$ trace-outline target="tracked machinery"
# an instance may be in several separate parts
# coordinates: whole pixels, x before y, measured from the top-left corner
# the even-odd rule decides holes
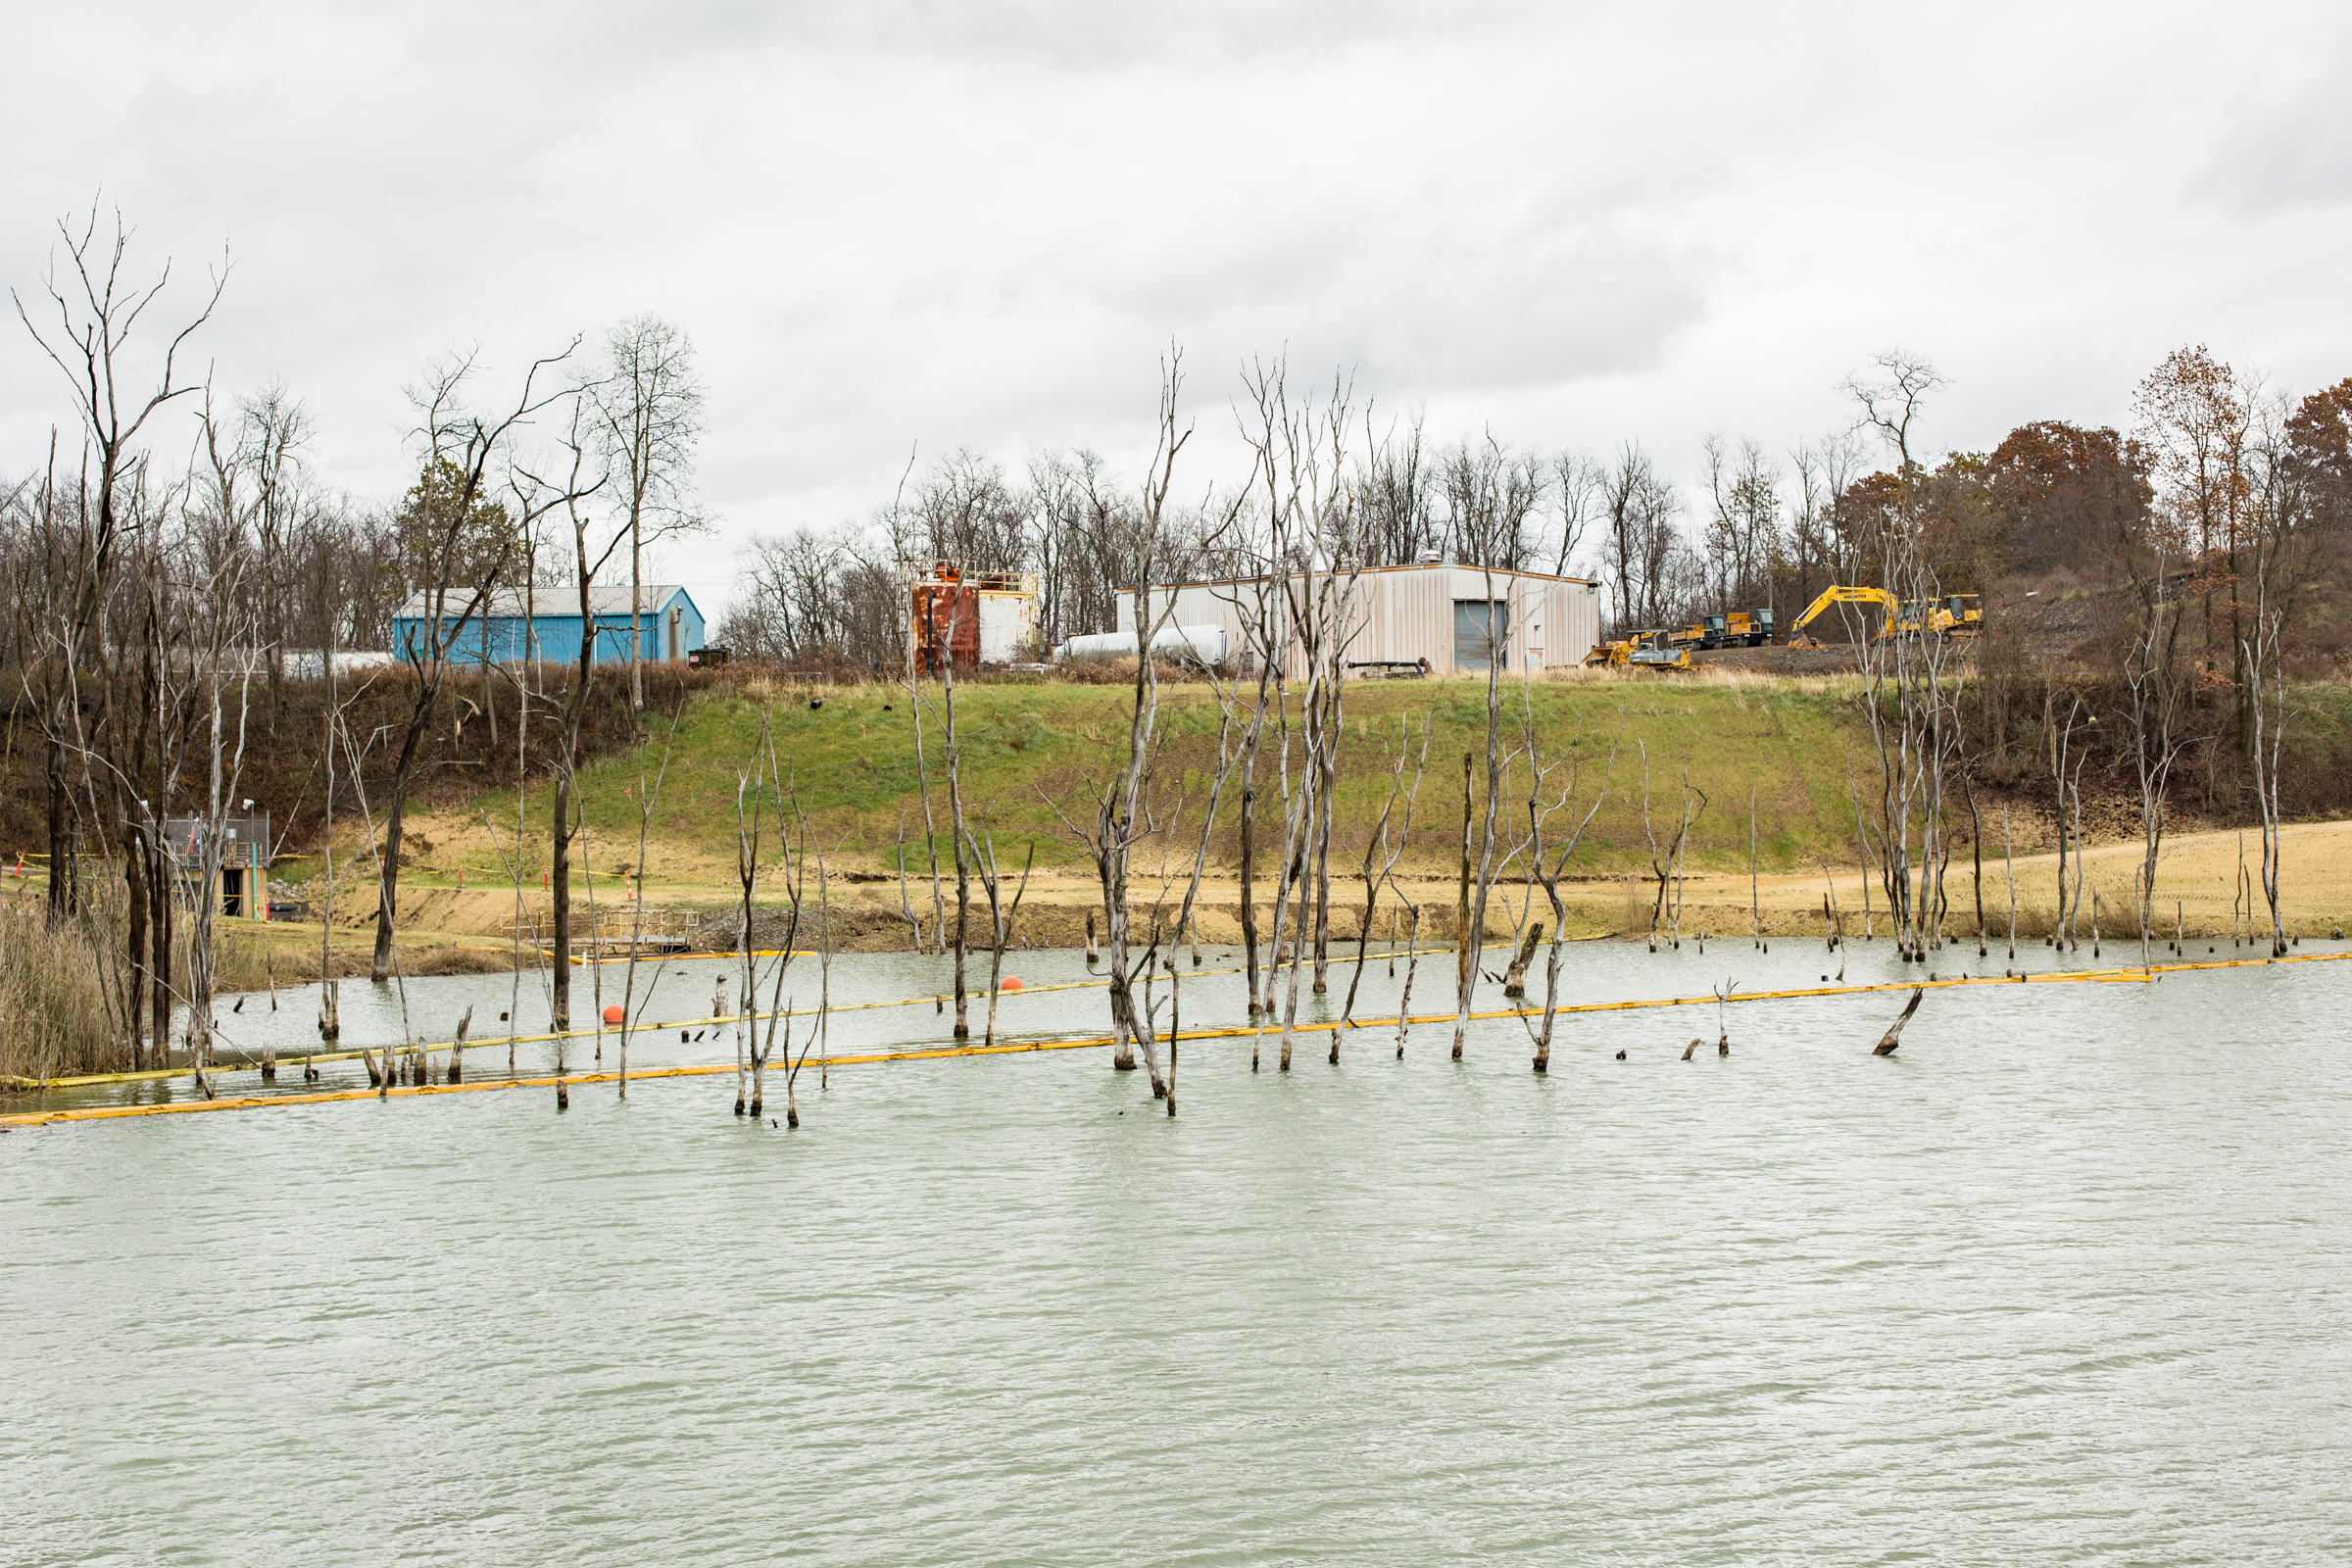
[[[1634,667],[1656,671],[1692,669],[1688,649],[1675,643],[1670,632],[1662,627],[1632,632],[1627,639],[1606,642],[1595,647],[1583,662],[1585,665],[1615,668]]]
[[[1820,648],[1825,644],[1805,634],[1805,627],[1833,606],[1843,604],[1877,605],[1882,612],[1881,624],[1875,634],[1876,640],[1912,639],[1931,636],[1943,640],[1980,633],[1984,625],[1981,594],[1954,594],[1927,600],[1897,601],[1890,593],[1871,587],[1835,585],[1825,589],[1791,625],[1788,646],[1793,649]]]
[[[1688,649],[1694,648],[1707,651],[1733,646],[1758,647],[1770,641],[1774,627],[1774,612],[1767,607],[1750,612],[1732,612],[1705,614],[1691,624],[1673,630],[1667,639],[1672,646]]]

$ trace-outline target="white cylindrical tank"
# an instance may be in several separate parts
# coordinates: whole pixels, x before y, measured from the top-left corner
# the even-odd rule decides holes
[[[1231,656],[1231,643],[1226,628],[1213,625],[1164,628],[1152,638],[1152,652],[1157,658],[1213,667],[1222,667]],[[1138,640],[1132,631],[1074,636],[1054,650],[1054,661],[1108,660],[1136,657]]]

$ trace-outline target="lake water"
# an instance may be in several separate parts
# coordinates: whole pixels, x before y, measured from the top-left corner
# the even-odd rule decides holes
[[[1681,1049],[1716,1032],[1712,1007],[1570,1018],[1543,1080],[1515,1021],[1479,1023],[1458,1065],[1442,1027],[1350,1036],[1336,1069],[1309,1036],[1293,1073],[1250,1072],[1248,1040],[1186,1047],[1174,1122],[1099,1050],[835,1068],[796,1134],[734,1119],[729,1076],[580,1086],[563,1116],[542,1088],[56,1126],[0,1135],[0,1291],[11,1334],[0,1395],[0,1563],[1420,1563],[2327,1562],[2352,1557],[2352,962],[2271,966],[2123,984],[1932,991],[1892,1059],[1869,1055],[1899,993],[1735,1005],[1729,1058]],[[1744,940],[1658,955],[1612,943],[1573,949],[1568,977],[1582,1001],[1819,982],[1818,943],[1756,955]],[[836,960],[836,1000],[907,997],[940,985],[938,959],[874,956]],[[409,988],[418,1034],[442,1039],[470,999],[480,1039],[508,982],[453,976]],[[936,1043],[946,1024],[928,1006],[839,1015],[835,1051]],[[1100,1027],[1100,991],[1008,1000],[1006,1027],[1041,1035]],[[316,1004],[293,990],[225,1020],[238,1040],[307,1044]],[[707,1011],[709,964],[670,964],[651,1017]],[[346,1042],[398,1034],[397,1009],[345,983]],[[1237,981],[1187,983],[1187,1027],[1233,1013]],[[632,1051],[633,1064],[727,1057],[670,1029]],[[1082,974],[1074,955],[1022,954],[1011,967],[1034,984]],[[1849,982],[1900,974],[1886,942],[1845,955]],[[1359,1011],[1393,1011],[1394,986],[1376,957]],[[1435,958],[1415,990],[1436,1004],[1448,963]],[[504,1045],[487,1045],[468,1072],[504,1071]]]

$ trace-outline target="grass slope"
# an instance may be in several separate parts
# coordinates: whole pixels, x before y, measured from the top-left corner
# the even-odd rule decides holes
[[[1642,819],[1643,753],[1661,854],[1681,814],[1683,777],[1707,800],[1691,830],[1690,869],[1746,870],[1749,790],[1755,790],[1759,858],[1768,871],[1851,859],[1853,824],[1845,775],[1849,744],[1859,769],[1875,765],[1845,684],[1749,677],[1676,681],[1644,676],[1552,680],[1506,688],[1506,741],[1517,743],[1525,717],[1545,760],[1572,759],[1590,787],[1606,766],[1612,787],[1578,868],[1584,877],[1620,876],[1650,865]],[[738,773],[754,754],[763,710],[771,716],[779,755],[821,842],[843,869],[894,872],[903,822],[910,875],[925,864],[923,793],[911,711],[903,687],[830,688],[819,710],[798,689],[701,693],[647,742],[583,770],[592,867],[604,874],[634,864],[642,802],[670,751],[649,826],[649,866],[662,883],[724,886],[733,876]],[[993,682],[958,686],[960,768],[968,817],[994,834],[1002,858],[1035,842],[1040,868],[1082,868],[1084,856],[1056,810],[1089,822],[1089,792],[1114,776],[1125,753],[1128,692],[1120,686]],[[1388,798],[1400,744],[1418,754],[1422,721],[1429,722],[1428,760],[1406,867],[1443,874],[1460,835],[1462,755],[1470,752],[1483,790],[1486,686],[1470,681],[1366,683],[1348,689],[1336,820],[1335,861],[1359,857]],[[1167,837],[1174,860],[1189,855],[1215,771],[1220,714],[1207,687],[1167,688],[1154,808],[1185,824]],[[416,856],[416,880],[446,880],[462,858],[475,881],[490,880],[500,860],[484,819],[510,844],[516,805],[512,788],[418,823],[431,849]],[[947,852],[944,742],[935,688],[926,698],[923,725],[931,808]],[[1230,868],[1238,853],[1238,783],[1229,787],[1211,845],[1212,868]],[[524,862],[535,871],[546,866],[545,790],[531,790]],[[1523,764],[1504,787],[1506,829],[1524,824],[1529,778]],[[1270,793],[1279,756],[1271,738],[1260,770],[1261,790]],[[1260,805],[1278,833],[1279,805]]]

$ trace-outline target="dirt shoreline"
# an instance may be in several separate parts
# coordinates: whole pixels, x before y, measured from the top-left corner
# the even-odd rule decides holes
[[[1800,875],[1690,876],[1680,885],[1680,933],[1736,938],[1759,924],[1766,937],[1820,939],[1829,933],[1823,906],[1834,899],[1838,921],[1848,934],[1886,933],[1884,894],[1849,868]],[[400,940],[402,970],[409,975],[506,971],[513,963],[511,888],[404,887],[402,905],[414,926]],[[2160,858],[2154,926],[2159,939],[2180,931],[2210,943],[2231,935],[2240,836],[2205,832],[2170,840]],[[2328,937],[2352,914],[2352,822],[2325,822],[2285,828],[2282,907],[2289,936]],[[934,905],[928,882],[895,883],[843,877],[828,891],[838,951],[916,952],[909,906],[930,940]],[[1615,878],[1563,885],[1570,937],[1646,940],[1658,907],[1655,880]],[[1014,925],[1013,945],[1025,949],[1081,947],[1088,913],[1100,909],[1098,886],[1089,877],[1042,873],[1032,878]],[[2134,894],[2141,849],[2129,841],[2090,848],[2078,936],[2136,940]],[[736,894],[725,886],[666,885],[654,890],[645,908],[686,915],[699,951],[721,950],[734,942]],[[2055,927],[2057,858],[2019,856],[2014,863],[2018,936],[2038,941]],[[318,926],[286,924],[237,944],[273,952],[279,985],[317,980]],[[1231,946],[1241,941],[1239,884],[1230,874],[1204,876],[1195,908],[1202,945]],[[1449,942],[1457,933],[1458,883],[1418,877],[1398,885],[1422,908],[1421,939]],[[369,968],[372,910],[364,906],[339,917],[331,946],[339,977],[365,976]],[[1947,872],[1945,929],[1955,940],[1977,934],[1978,868],[1965,854]],[[1139,941],[1149,932],[1155,912],[1172,924],[1182,904],[1187,880],[1174,872],[1163,882],[1156,869],[1135,889],[1131,909]],[[2010,928],[2010,878],[2001,857],[1990,855],[1981,868],[1984,930],[2004,941]],[[1334,878],[1329,942],[1335,951],[1355,941],[1364,897],[1361,880]],[[1519,927],[1529,891],[1524,880],[1504,880],[1491,895],[1485,934],[1498,941]],[[1394,891],[1383,888],[1374,909],[1371,940],[1401,939],[1410,925]],[[755,936],[779,941],[786,921],[781,901],[761,900]],[[1260,880],[1260,939],[1272,936],[1271,885]],[[987,928],[986,901],[975,883],[972,919],[975,939]],[[803,909],[800,942],[815,941],[814,910]],[[941,888],[941,905],[952,927],[956,904],[952,881]],[[525,907],[544,917],[547,898],[532,893]],[[1676,929],[1672,898],[1657,929]],[[263,983],[247,963],[238,964],[237,979]],[[2256,897],[2255,922],[2267,929],[2268,911]],[[1540,892],[1534,917],[1550,920]]]

